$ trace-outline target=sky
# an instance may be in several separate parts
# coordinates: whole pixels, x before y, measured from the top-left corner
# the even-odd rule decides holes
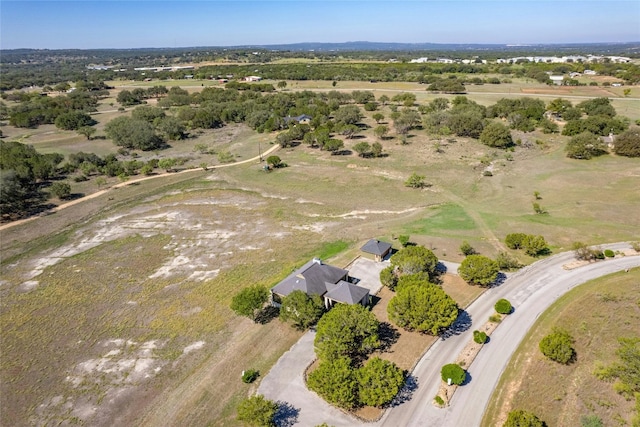
[[[471,1],[370,1],[365,0],[327,1],[292,0],[288,1],[161,1],[145,0],[131,1],[109,0],[60,1],[0,0],[0,49],[28,48],[61,49],[226,46],[281,44],[305,42],[338,42],[357,41],[423,43],[485,43],[508,44],[612,42],[640,42],[640,1],[579,0],[534,1],[530,0],[494,1],[479,0]]]

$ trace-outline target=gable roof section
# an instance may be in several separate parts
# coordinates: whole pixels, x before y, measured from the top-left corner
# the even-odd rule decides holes
[[[282,281],[271,289],[273,292],[279,295],[286,296],[296,290],[300,290],[304,292],[308,295],[323,295],[327,290],[327,283],[332,284],[337,283],[347,275],[349,271],[326,264],[322,264],[319,260],[315,259],[308,262],[299,269],[293,272]]]
[[[364,245],[361,248],[362,251],[368,253],[381,256],[387,253],[391,249],[392,245],[389,243],[380,241],[375,239],[371,239]]]
[[[365,296],[369,294],[369,289],[355,285],[341,280],[336,286],[331,289],[325,294],[325,298],[331,299],[336,302],[351,304],[358,304]]]

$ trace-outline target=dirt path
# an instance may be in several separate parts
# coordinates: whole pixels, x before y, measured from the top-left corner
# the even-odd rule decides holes
[[[507,249],[488,226],[477,212],[469,208],[465,200],[458,196],[448,191],[443,191],[447,198],[448,198],[460,206],[465,212],[474,222],[493,247],[499,252],[506,252]]]
[[[197,169],[186,169],[178,172],[168,172],[156,175],[142,177],[117,184],[105,189],[60,205],[47,211],[49,213],[55,213],[75,205],[103,195],[112,190],[143,181],[181,174],[195,171]],[[260,161],[272,153],[280,149],[280,145],[277,144],[264,152],[261,156],[257,156],[239,162],[209,166],[208,169],[220,169]],[[41,217],[36,215],[28,218],[11,222],[0,226],[0,231],[2,231],[26,223],[36,220]]]

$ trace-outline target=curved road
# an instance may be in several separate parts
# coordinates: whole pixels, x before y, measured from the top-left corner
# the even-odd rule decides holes
[[[573,252],[564,252],[537,262],[509,276],[503,284],[487,291],[469,306],[466,311],[475,325],[482,325],[493,312],[496,299],[505,298],[514,304],[515,311],[503,321],[491,336],[491,342],[483,348],[468,369],[472,381],[458,389],[447,409],[439,409],[431,404],[440,386],[440,366],[453,362],[471,338],[474,327],[470,327],[461,334],[437,341],[421,359],[412,373],[418,385],[410,399],[388,410],[379,422],[366,424],[374,426],[449,426],[454,427],[479,425],[492,393],[502,372],[516,349],[539,315],[561,296],[574,287],[598,277],[629,268],[640,267],[640,256],[620,257],[586,265],[567,271],[561,267],[574,260]],[[302,372],[313,357],[313,332],[309,332],[281,358],[261,383],[258,392],[273,400],[287,402],[299,411],[294,424],[303,426],[324,423],[337,426],[364,425],[353,418],[331,407],[303,386]],[[614,250],[627,249],[631,247],[626,242],[602,246]]]

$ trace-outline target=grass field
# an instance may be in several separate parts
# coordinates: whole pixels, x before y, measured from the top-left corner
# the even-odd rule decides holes
[[[372,236],[393,242],[401,234],[410,234],[411,241],[431,247],[438,257],[460,262],[459,246],[465,239],[480,253],[495,257],[507,233],[522,232],[544,235],[554,252],[567,249],[577,239],[590,244],[626,240],[640,240],[639,192],[640,164],[637,160],[607,155],[590,161],[569,160],[564,155],[565,136],[515,133],[522,142],[507,159],[506,153],[464,138],[434,137],[417,128],[404,146],[395,135],[381,142],[387,157],[365,159],[352,155],[334,155],[302,145],[276,153],[290,166],[267,173],[258,163],[164,177],[110,190],[104,195],[24,225],[1,231],[0,326],[3,332],[3,356],[0,363],[2,426],[86,422],[92,425],[130,424],[149,425],[234,425],[235,404],[256,387],[243,384],[239,378],[242,369],[255,368],[264,373],[300,335],[276,320],[261,326],[232,314],[227,304],[239,289],[259,282],[269,287],[314,255],[343,266],[359,254],[358,248]],[[154,157],[188,157],[184,167],[218,163],[216,155],[194,153],[194,146],[202,142],[217,151],[229,150],[238,161],[253,157],[270,145],[276,135],[259,135],[242,125],[230,125],[218,130],[203,132],[159,152],[140,153],[142,161]],[[3,128],[4,135],[33,145],[41,151],[115,153],[117,148],[106,139],[87,140],[47,125],[34,130]],[[483,85],[468,96],[484,104],[527,90],[555,96],[566,88],[551,88],[524,81],[506,85]],[[397,91],[417,90],[419,103],[436,97],[414,83],[339,82],[336,90],[366,89],[391,96]],[[476,296],[462,283],[443,284],[462,306]],[[640,117],[637,99],[615,99],[614,106],[633,119]],[[367,113],[362,137],[344,141],[348,150],[359,141],[374,142],[372,113]],[[332,90],[331,82],[289,82],[287,90],[309,89]],[[419,191],[403,185],[413,171],[425,176],[430,186]],[[109,119],[125,113],[109,111],[110,105],[100,106],[98,136]],[[88,194],[99,189],[93,181],[72,184],[72,192]],[[534,190],[540,193],[547,216],[533,213]],[[601,88],[581,87],[568,95],[599,96]],[[174,83],[198,91],[201,82],[182,81]],[[491,177],[482,176],[489,164],[494,171]],[[514,252],[524,263],[534,260]],[[389,118],[389,106],[380,111]]]
[[[483,420],[482,427],[501,425],[510,410],[524,409],[535,413],[550,426],[577,426],[582,416],[598,416],[605,426],[630,425],[634,402],[626,400],[614,391],[613,384],[599,380],[594,374],[597,367],[615,362],[615,351],[618,347],[617,337],[637,337],[640,329],[640,308],[638,304],[640,296],[640,268],[627,273],[621,272],[589,282],[574,289],[562,297],[541,316],[520,345],[500,379]],[[564,328],[575,338],[576,362],[569,365],[563,365],[547,360],[538,350],[538,342],[556,326]]]

